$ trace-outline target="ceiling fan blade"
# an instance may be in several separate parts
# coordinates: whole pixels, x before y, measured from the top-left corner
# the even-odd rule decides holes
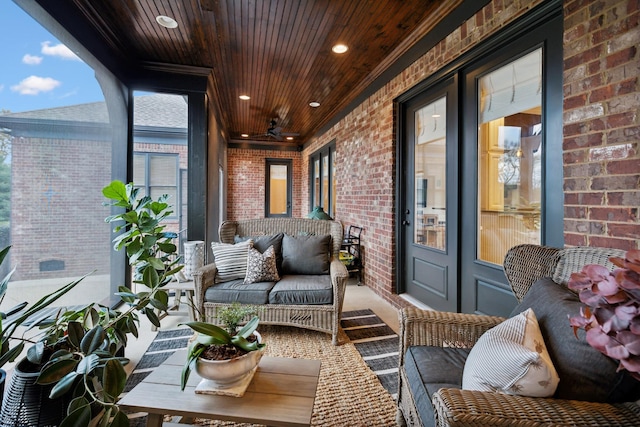
[[[289,132],[283,132],[285,133],[280,133],[281,136],[298,136],[301,134],[297,133]]]

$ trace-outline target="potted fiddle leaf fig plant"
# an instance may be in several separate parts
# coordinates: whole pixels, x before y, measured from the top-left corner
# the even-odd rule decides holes
[[[168,294],[164,287],[182,267],[174,240],[178,235],[164,230],[165,226],[160,222],[172,213],[166,194],[155,201],[147,196],[138,198],[138,190],[131,184],[114,181],[103,189],[103,195],[112,202],[104,202],[106,206],[121,208],[123,212],[108,216],[104,221],[117,224],[113,231],[118,233],[113,240],[115,250],[125,249],[131,266],[134,271],[134,282],[145,286],[144,290],[137,293],[122,285],[117,293],[126,308],[122,312],[93,302],[80,310],[62,312],[53,320],[42,325],[44,331],[40,340],[27,351],[27,359],[32,367],[40,371],[36,383],[46,386],[52,386],[49,396],[52,400],[66,395],[70,400],[65,417],[58,426],[89,426],[91,422],[101,426],[120,427],[129,427],[128,417],[118,408],[117,401],[125,386],[126,373],[123,367],[129,360],[122,356],[129,335],[138,336],[139,313],[145,315],[154,326],[161,326],[155,310],[167,311]]]
[[[236,386],[254,372],[264,352],[265,346],[260,335],[256,330],[259,323],[259,318],[255,316],[239,330],[232,332],[213,324],[196,321],[183,323],[197,333],[195,338],[189,346],[181,377],[181,389],[184,390],[192,369],[201,377],[208,388],[225,389]]]

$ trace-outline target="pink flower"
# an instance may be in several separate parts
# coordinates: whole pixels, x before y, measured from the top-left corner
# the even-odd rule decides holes
[[[611,272],[601,265],[586,265],[580,273],[572,273],[568,287],[579,292],[580,300],[587,306],[581,309],[580,316],[570,317],[570,324],[575,331],[579,328],[586,330],[586,340],[591,346],[611,358],[619,361],[618,370],[626,370],[634,378],[640,381],[640,250],[632,250],[625,253],[625,259],[612,257],[610,261],[619,268]]]

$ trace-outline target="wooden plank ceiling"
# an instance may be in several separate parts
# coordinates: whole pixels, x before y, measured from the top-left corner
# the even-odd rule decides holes
[[[406,51],[462,1],[458,0],[429,1],[424,0],[99,0],[68,0],[66,7],[76,8],[99,33],[108,49],[127,63],[202,67],[211,69],[222,112],[223,126],[232,141],[252,140],[260,143],[300,145],[307,141],[353,100],[396,59]],[[158,14],[174,18],[179,25],[173,30],[156,24]],[[266,134],[272,120],[283,136],[287,133],[297,134],[292,141]],[[346,44],[350,50],[340,55],[333,53],[331,47],[338,43]],[[238,98],[243,94],[252,97],[247,102]],[[316,108],[308,106],[313,100],[321,105]]]

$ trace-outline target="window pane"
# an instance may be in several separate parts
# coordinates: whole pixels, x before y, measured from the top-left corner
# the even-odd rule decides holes
[[[331,186],[331,211],[329,214],[332,218],[336,218],[336,190],[337,186],[336,177],[335,151],[335,150],[331,150],[331,175],[332,179]]]
[[[542,71],[541,48],[482,77],[479,81],[479,131],[478,135],[479,195],[479,234],[478,259],[501,265],[506,251],[513,246],[526,243],[541,244],[540,218],[541,206],[541,186],[542,172],[541,168],[542,148],[541,139],[542,127],[541,116]]]
[[[322,201],[321,205],[324,208],[328,207],[329,203],[328,201],[329,193],[329,160],[327,154],[322,157]]]
[[[442,250],[446,249],[446,100],[445,96],[418,110],[415,115],[416,128],[415,133],[415,197],[414,242],[423,245]]]
[[[20,43],[20,57],[8,48],[0,71],[0,82],[5,83],[0,106],[0,197],[3,208],[0,212],[0,247],[12,246],[3,268],[16,267],[0,309],[4,311],[23,301],[33,303],[43,296],[84,275],[96,270],[54,305],[83,305],[93,301],[108,302],[119,283],[112,287],[110,270],[111,234],[110,226],[103,219],[111,213],[103,204],[102,188],[112,180],[112,131],[102,91],[95,77],[96,71],[72,54],[70,50],[14,3],[0,2],[0,15],[13,24],[0,30],[3,47]],[[53,51],[71,55],[73,60],[65,61],[55,55],[44,58],[39,53],[46,42]],[[29,75],[47,76],[45,86]],[[24,64],[20,58],[27,52],[34,62]]]
[[[287,202],[288,198],[287,189],[287,181],[288,167],[285,165],[270,165],[269,170],[269,215],[287,215]]]
[[[148,194],[154,200],[165,193],[170,196],[168,202],[173,212],[171,216],[165,219],[166,230],[178,233],[177,245],[181,254],[183,247],[182,243],[186,239],[187,211],[188,140],[187,136],[188,116],[188,106],[186,97],[182,95],[160,93],[134,92],[134,120],[136,128],[134,135],[134,184],[142,189],[140,195]],[[144,174],[136,172],[136,166],[144,163],[148,168]],[[144,131],[151,128],[151,132]]]
[[[177,171],[176,156],[152,155],[150,158],[150,186],[175,186],[177,182]]]
[[[312,208],[316,206],[320,206],[321,195],[320,192],[320,160],[316,159],[314,162],[314,172],[313,176],[314,188],[314,192],[313,196],[314,206],[310,207]]]

